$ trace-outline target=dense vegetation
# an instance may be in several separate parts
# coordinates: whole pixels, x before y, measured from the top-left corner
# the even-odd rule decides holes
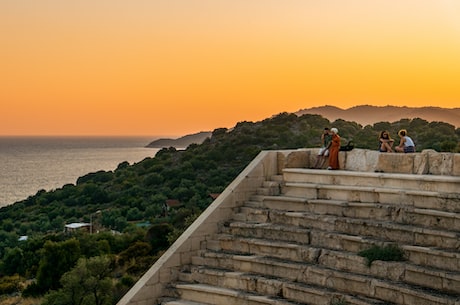
[[[9,295],[21,292],[23,296],[40,296],[45,305],[74,304],[114,304],[152,264],[159,256],[212,201],[211,194],[220,193],[261,150],[316,147],[320,144],[320,134],[325,126],[337,127],[344,141],[353,140],[355,147],[377,149],[377,139],[379,131],[388,130],[395,139],[399,129],[406,128],[417,144],[417,151],[428,149],[451,152],[460,152],[460,130],[449,124],[440,122],[428,122],[420,119],[402,120],[392,123],[383,122],[364,127],[356,123],[339,120],[332,122],[318,115],[297,115],[284,113],[259,122],[240,122],[231,130],[221,128],[213,131],[212,136],[199,145],[194,144],[181,151],[171,148],[160,150],[154,158],[147,158],[133,165],[123,162],[113,171],[102,171],[88,174],[79,178],[76,185],[69,184],[52,191],[41,191],[25,200],[0,209],[0,294]],[[64,233],[64,225],[73,222],[90,222],[94,224],[94,232]],[[28,236],[27,240],[19,240],[19,236]]]

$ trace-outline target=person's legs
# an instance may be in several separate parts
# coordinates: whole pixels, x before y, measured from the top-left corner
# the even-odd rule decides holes
[[[326,147],[324,150],[317,168],[320,169],[322,169],[324,165],[326,160],[328,159],[329,155],[329,151]]]
[[[381,144],[380,151],[383,152],[393,152],[393,151],[390,145],[388,145],[390,144],[385,142]]]
[[[316,167],[317,169],[321,161],[322,157],[321,155],[317,155],[317,158],[315,163],[313,167],[314,168],[316,169]]]
[[[334,170],[339,169],[339,162],[338,158],[339,150],[338,148],[333,148],[335,149],[331,149],[329,155],[329,165],[328,169],[332,169]]]
[[[323,156],[321,156],[317,167],[315,168],[320,169],[324,166],[324,163],[326,158],[323,154]]]
[[[326,150],[323,146],[319,151],[317,157],[315,164],[313,168],[318,169],[316,168],[321,168],[324,162],[324,157]]]
[[[404,147],[404,153],[414,153],[415,151],[415,147],[413,146],[407,146],[409,147]]]

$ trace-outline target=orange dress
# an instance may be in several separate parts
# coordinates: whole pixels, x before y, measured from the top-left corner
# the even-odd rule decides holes
[[[332,140],[331,145],[329,151],[329,167],[334,170],[340,169],[339,168],[339,158],[338,158],[340,147],[340,136],[336,134],[332,134]]]

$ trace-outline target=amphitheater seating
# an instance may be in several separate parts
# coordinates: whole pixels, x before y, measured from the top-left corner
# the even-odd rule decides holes
[[[190,264],[182,267],[177,281],[171,284],[166,295],[161,298],[161,305],[193,304],[248,304],[253,305],[322,304],[326,305],[353,304],[357,305],[386,304],[415,304],[419,305],[460,304],[460,177],[423,175],[318,170],[286,168],[281,175],[272,176],[233,216],[232,220],[223,224],[218,234],[205,242]],[[376,245],[382,247],[389,244],[398,246],[404,251],[405,261],[373,261],[369,267],[365,259],[357,253]]]

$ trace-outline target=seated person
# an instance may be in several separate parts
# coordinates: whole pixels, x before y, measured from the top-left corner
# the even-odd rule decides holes
[[[397,152],[410,153],[414,153],[415,151],[415,146],[414,142],[411,137],[410,138],[407,134],[407,130],[403,129],[398,132],[398,136],[400,137],[400,144],[397,146],[395,148]]]
[[[325,161],[329,156],[329,148],[331,144],[332,135],[331,134],[328,127],[326,127],[323,132],[321,136],[321,145],[322,145],[318,153],[316,162],[313,168],[319,169],[323,167]]]
[[[392,146],[393,146],[394,141],[390,136],[388,132],[389,131],[381,131],[379,137],[379,151],[382,152],[393,152]]]

